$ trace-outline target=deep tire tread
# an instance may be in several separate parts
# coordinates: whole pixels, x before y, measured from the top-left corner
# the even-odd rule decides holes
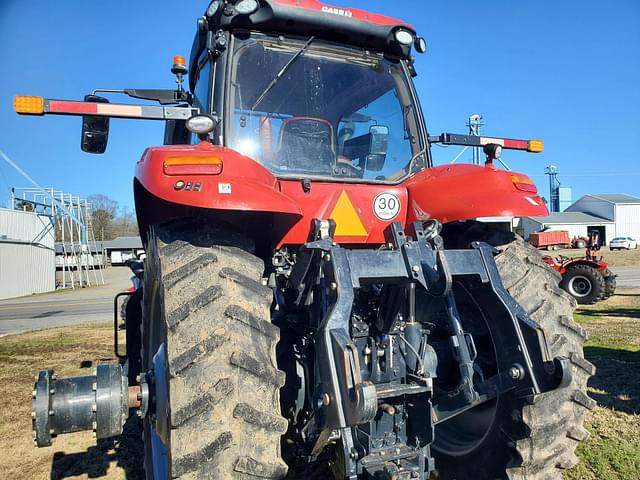
[[[284,373],[276,369],[275,348],[279,338],[279,329],[270,322],[271,289],[261,283],[264,266],[261,260],[252,254],[255,245],[251,240],[221,225],[213,225],[197,220],[180,220],[152,227],[150,237],[150,275],[161,279],[161,296],[165,318],[169,379],[171,477],[189,480],[197,478],[233,479],[282,478],[288,473],[280,451],[280,437],[287,429],[287,421],[279,415],[279,388],[284,382]]]
[[[169,273],[163,277],[164,288],[168,290],[174,287],[175,285],[184,280],[191,277],[197,270],[207,267],[208,265],[217,261],[216,255],[211,252],[206,252],[190,262]]]
[[[241,351],[237,351],[232,353],[230,360],[232,364],[243,369],[256,377],[260,378],[264,381],[280,387],[284,386],[285,377],[283,372],[271,367],[260,361]]]
[[[167,321],[168,327],[172,329],[176,327],[177,324],[186,319],[193,313],[205,307],[222,296],[222,289],[218,286],[211,286],[200,294],[184,303],[167,315]]]
[[[238,403],[233,411],[234,417],[243,419],[244,421],[252,424],[264,430],[284,434],[287,429],[287,421],[280,416],[260,411],[245,403]]]

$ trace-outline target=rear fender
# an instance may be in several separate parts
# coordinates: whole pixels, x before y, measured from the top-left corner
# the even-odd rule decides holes
[[[284,213],[301,216],[300,210],[293,200],[280,192],[278,180],[266,169],[256,161],[233,150],[203,142],[197,145],[177,145],[147,148],[137,165],[136,177],[142,186],[152,195],[169,202],[192,207],[223,210],[234,210]],[[165,174],[164,164],[169,158],[184,157],[188,156],[204,157],[216,157],[222,160],[222,171],[218,174]]]
[[[444,223],[486,217],[541,216],[549,215],[543,199],[537,194],[537,188],[526,175],[497,169],[491,165],[482,166],[463,164],[456,165],[452,164],[430,168],[416,174],[407,183],[409,194],[409,210],[407,222],[424,221],[434,218]]]
[[[270,172],[256,161],[233,150],[203,142],[197,145],[176,145],[147,148],[137,165],[134,188],[138,221],[141,233],[144,236],[149,225],[180,217],[208,215],[246,230],[250,227],[260,225],[268,231],[262,231],[261,241],[272,235],[284,234],[302,215],[295,201],[280,191],[280,183]],[[217,174],[192,173],[179,175],[166,173],[165,162],[178,157],[217,158],[223,162],[221,172]],[[283,232],[275,232],[270,227],[276,223]]]
[[[584,259],[574,259],[562,265],[565,270],[578,265],[584,265],[595,269],[596,270],[601,272],[607,268],[608,264],[607,262],[595,262],[590,260]]]

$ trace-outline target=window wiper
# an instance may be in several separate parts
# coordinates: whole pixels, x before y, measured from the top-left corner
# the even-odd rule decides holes
[[[309,37],[309,39],[301,49],[297,51],[278,73],[262,93],[253,105],[251,109],[253,111],[263,100],[266,96],[275,86],[282,77],[289,69],[292,65],[306,50],[314,40],[315,36]]]

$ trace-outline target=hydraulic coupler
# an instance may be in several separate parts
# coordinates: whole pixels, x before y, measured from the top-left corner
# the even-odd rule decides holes
[[[52,370],[42,370],[38,373],[33,392],[32,415],[32,424],[35,444],[39,447],[50,446],[53,438],[59,434],[88,430],[93,430],[97,439],[109,438],[120,435],[129,414],[129,408],[139,407],[141,398],[139,386],[129,387],[127,377],[119,364],[99,364],[92,375],[79,377],[57,378]]]

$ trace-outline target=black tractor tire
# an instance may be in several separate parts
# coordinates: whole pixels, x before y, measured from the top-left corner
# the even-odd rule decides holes
[[[605,279],[602,273],[590,266],[581,264],[569,267],[563,276],[560,286],[572,296],[576,299],[577,303],[582,304],[593,304],[604,299],[607,292]]]
[[[572,368],[572,379],[569,386],[540,395],[529,402],[508,394],[498,399],[492,425],[475,449],[456,455],[447,455],[437,452],[437,440],[434,446],[438,479],[459,480],[544,480],[561,479],[563,471],[575,465],[578,461],[575,450],[579,442],[586,440],[590,434],[583,426],[586,413],[597,405],[587,394],[587,381],[595,372],[595,367],[583,356],[583,344],[586,338],[586,331],[572,320],[572,316],[576,303],[566,292],[559,288],[560,274],[547,266],[537,250],[512,234],[496,230],[479,222],[459,222],[443,232],[446,248],[460,248],[472,241],[484,241],[497,247],[502,252],[495,258],[504,286],[513,297],[543,329],[551,355],[569,358]]]
[[[606,268],[602,272],[605,282],[605,292],[604,299],[608,298],[615,294],[615,292],[617,285],[616,276],[612,273],[610,269]]]
[[[168,397],[168,409],[155,408],[168,413],[160,423],[159,414],[146,418],[144,428],[145,450],[145,467],[147,478],[212,479],[276,479],[285,477],[288,469],[281,456],[280,437],[287,429],[287,421],[280,416],[279,389],[284,383],[284,373],[277,369],[275,352],[280,330],[269,321],[273,292],[261,283],[264,263],[253,254],[254,242],[229,228],[196,220],[180,220],[150,227],[145,270],[143,312],[143,368],[150,369],[157,351],[166,351],[164,386]],[[155,383],[164,381],[158,374]]]

